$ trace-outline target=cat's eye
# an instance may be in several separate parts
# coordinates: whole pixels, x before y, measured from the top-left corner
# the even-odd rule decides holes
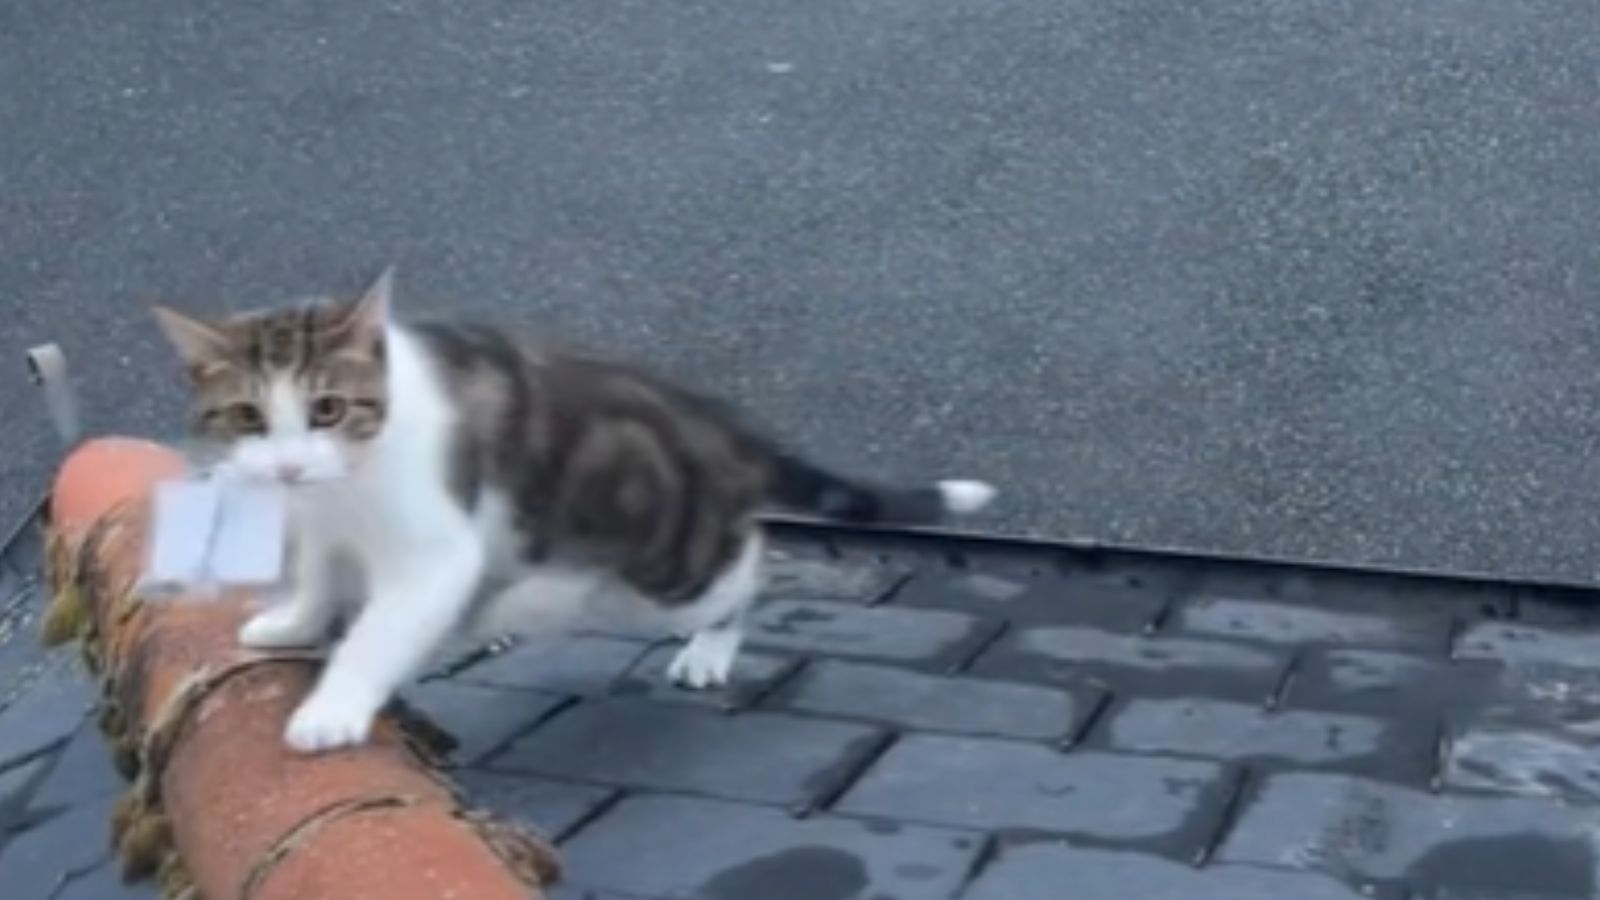
[[[347,409],[347,401],[342,397],[331,395],[323,395],[314,400],[311,407],[311,425],[316,428],[328,428],[337,425],[345,416]]]
[[[237,433],[246,434],[258,434],[264,432],[266,427],[265,419],[259,407],[251,403],[241,402],[230,405],[223,411],[230,428]]]

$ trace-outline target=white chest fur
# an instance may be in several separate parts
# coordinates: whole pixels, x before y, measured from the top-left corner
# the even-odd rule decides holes
[[[387,334],[388,358],[388,416],[381,432],[362,453],[345,479],[308,488],[295,502],[296,525],[314,539],[332,541],[370,565],[379,565],[397,554],[417,552],[437,530],[461,527],[463,514],[449,491],[447,479],[454,410],[430,363],[409,333],[391,326]]]

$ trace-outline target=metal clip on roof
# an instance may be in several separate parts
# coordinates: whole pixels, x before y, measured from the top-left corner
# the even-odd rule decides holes
[[[65,448],[70,449],[81,440],[81,426],[77,401],[71,384],[65,355],[55,343],[48,343],[33,347],[27,353],[27,361],[32,381],[42,389],[50,418]]]

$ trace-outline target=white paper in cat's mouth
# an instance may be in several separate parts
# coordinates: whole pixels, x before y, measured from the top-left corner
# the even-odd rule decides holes
[[[280,583],[284,573],[288,521],[286,488],[275,483],[197,477],[157,484],[153,497],[148,548],[138,590],[144,596],[214,597],[222,589],[234,587],[262,588]]]

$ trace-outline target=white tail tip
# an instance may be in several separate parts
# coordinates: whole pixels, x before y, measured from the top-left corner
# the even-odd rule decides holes
[[[938,482],[937,486],[943,498],[945,508],[952,514],[969,514],[974,513],[988,506],[997,496],[997,489],[988,483],[974,480],[947,480]]]

